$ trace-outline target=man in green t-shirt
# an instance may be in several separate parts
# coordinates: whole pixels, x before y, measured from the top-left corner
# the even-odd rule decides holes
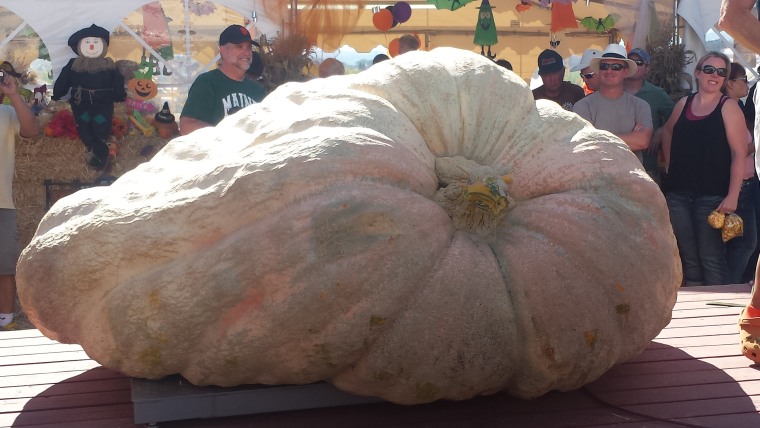
[[[644,167],[651,178],[659,184],[661,183],[661,168],[659,164],[660,142],[662,127],[672,114],[675,104],[668,94],[661,88],[649,82],[646,78],[650,70],[651,61],[648,53],[640,48],[634,48],[628,54],[628,59],[632,60],[637,66],[637,71],[625,80],[625,90],[648,103],[650,107],[652,116],[653,134],[647,149],[642,151]]]
[[[221,61],[218,68],[201,74],[196,78],[189,91],[187,100],[181,114],[180,123],[180,134],[185,135],[197,129],[216,125],[225,117],[245,107],[262,101],[266,94],[265,89],[258,83],[246,78],[246,74],[252,62],[252,46],[257,44],[251,38],[250,33],[245,27],[238,25],[231,25],[222,32],[219,39],[219,46]]]

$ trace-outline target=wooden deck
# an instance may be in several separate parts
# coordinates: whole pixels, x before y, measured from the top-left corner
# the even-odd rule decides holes
[[[397,427],[675,427],[760,427],[760,370],[739,354],[737,320],[742,305],[748,301],[749,286],[733,286],[682,288],[671,322],[640,356],[614,368],[597,381],[577,391],[551,393],[539,399],[527,401],[514,399],[502,394],[459,402],[442,402],[410,407],[381,403],[281,412],[211,419],[161,422],[160,427]],[[44,337],[36,330],[0,332],[0,426],[27,427],[134,427],[129,378],[101,367],[86,356],[79,346],[59,344]]]

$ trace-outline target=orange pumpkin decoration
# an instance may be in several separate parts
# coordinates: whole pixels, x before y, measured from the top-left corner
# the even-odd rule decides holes
[[[156,84],[150,79],[146,78],[141,79],[136,77],[130,80],[128,84],[128,90],[133,94],[135,99],[145,101],[153,99],[157,94],[158,89]]]
[[[169,139],[179,134],[179,129],[174,116],[171,112],[169,107],[168,102],[164,102],[162,109],[154,117],[153,125],[161,138]]]

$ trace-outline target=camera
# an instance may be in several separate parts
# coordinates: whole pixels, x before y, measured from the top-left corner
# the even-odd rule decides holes
[[[1,70],[0,71],[0,84],[1,84],[5,83],[6,79],[6,75],[5,71]]]

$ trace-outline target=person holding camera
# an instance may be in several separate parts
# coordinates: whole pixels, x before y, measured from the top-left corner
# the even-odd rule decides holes
[[[16,294],[15,271],[19,253],[19,246],[17,229],[16,212],[13,200],[12,185],[14,175],[15,159],[15,144],[17,135],[26,138],[37,136],[39,132],[38,122],[30,107],[18,92],[18,85],[17,80],[3,71],[0,80],[0,92],[9,99],[10,105],[0,104],[0,328],[7,329],[12,326]]]

